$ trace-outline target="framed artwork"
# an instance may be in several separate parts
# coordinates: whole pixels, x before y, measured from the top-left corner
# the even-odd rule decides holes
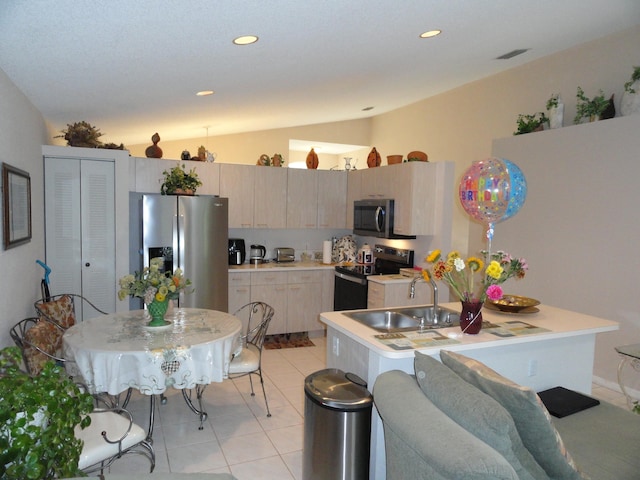
[[[4,246],[5,250],[29,242],[32,236],[31,199],[31,192],[30,177],[29,173],[7,164],[3,162],[2,169],[3,224],[3,230]]]

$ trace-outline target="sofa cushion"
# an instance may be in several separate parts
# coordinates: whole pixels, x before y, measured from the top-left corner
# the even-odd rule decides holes
[[[456,423],[433,404],[422,392],[414,377],[402,371],[394,370],[383,373],[377,377],[373,391],[374,402],[383,422],[384,430],[387,479],[436,480],[519,480],[516,472],[503,456]]]
[[[511,414],[519,434],[525,446],[532,454],[535,459],[545,470],[551,478],[572,480],[584,478],[566,449],[560,436],[555,428],[545,407],[535,392],[528,387],[518,385],[504,377],[480,362],[460,354],[451,351],[441,350],[440,355],[442,362],[467,381],[495,399]]]
[[[496,450],[509,462],[516,472],[520,480],[549,479],[545,471],[535,460],[530,452],[525,448],[510,414],[494,399],[464,380],[450,369],[431,356],[416,352],[414,369],[418,383],[426,397],[458,424]]]

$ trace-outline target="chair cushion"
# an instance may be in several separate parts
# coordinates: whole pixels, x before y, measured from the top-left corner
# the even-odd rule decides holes
[[[52,361],[53,359],[34,348],[34,346],[51,355],[58,356],[62,342],[62,332],[54,325],[46,321],[39,321],[25,332],[24,337],[25,342],[23,352],[28,371],[34,375],[39,374],[47,361]]]
[[[260,352],[257,347],[252,344],[247,344],[241,351],[239,355],[234,356],[229,367],[229,374],[235,374],[252,372],[257,370],[259,366]]]
[[[549,414],[538,396],[531,388],[519,385],[502,376],[482,363],[460,354],[451,351],[441,350],[440,355],[442,362],[467,381],[495,399],[508,411],[513,419],[519,434],[525,446],[551,478],[560,478],[570,480],[584,478],[566,448],[559,434],[553,425]]]
[[[505,408],[491,397],[464,380],[449,368],[430,356],[416,352],[414,368],[418,384],[428,399],[459,425],[499,452],[515,470],[520,480],[549,480],[547,475],[523,444],[512,418]]]
[[[120,439],[126,433],[130,423],[129,419],[112,411],[90,412],[91,423],[87,428],[82,429],[77,425],[74,431],[76,438],[82,439],[84,443],[78,464],[79,469],[83,470],[97,463],[117,455],[119,451],[117,443],[110,444],[105,441],[101,434],[103,431],[107,432],[107,438],[112,441]],[[134,422],[129,433],[122,442],[122,449],[123,451],[145,440],[146,436],[146,432]]]
[[[73,298],[69,295],[63,295],[58,298],[49,302],[41,302],[37,307],[40,313],[52,321],[58,324],[66,330],[75,324],[75,314]]]

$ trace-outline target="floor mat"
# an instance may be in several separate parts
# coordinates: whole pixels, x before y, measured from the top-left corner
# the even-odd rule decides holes
[[[300,347],[315,346],[313,342],[309,338],[307,332],[297,332],[295,333],[267,335],[265,339],[264,348],[268,349],[272,349],[295,348]]]

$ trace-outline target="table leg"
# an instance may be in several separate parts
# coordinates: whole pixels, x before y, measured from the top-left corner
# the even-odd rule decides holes
[[[207,418],[207,413],[203,411],[202,402],[202,395],[207,385],[202,385],[198,384],[195,388],[196,392],[196,397],[198,401],[198,408],[194,405],[191,398],[192,390],[187,393],[187,388],[182,390],[183,397],[187,405],[195,414],[199,416],[200,422],[199,430],[203,430],[203,426],[204,422]]]
[[[627,404],[630,409],[633,409],[634,405],[634,401],[629,395],[626,390],[623,379],[623,370],[626,365],[630,363],[632,367],[636,370],[640,371],[640,360],[627,356],[621,355],[621,359],[618,366],[617,373],[617,379],[622,392],[626,399]]]
[[[146,439],[147,443],[153,444],[153,440],[152,437],[154,428],[155,414],[155,395],[151,394],[150,397],[150,405],[149,422],[148,433]]]

